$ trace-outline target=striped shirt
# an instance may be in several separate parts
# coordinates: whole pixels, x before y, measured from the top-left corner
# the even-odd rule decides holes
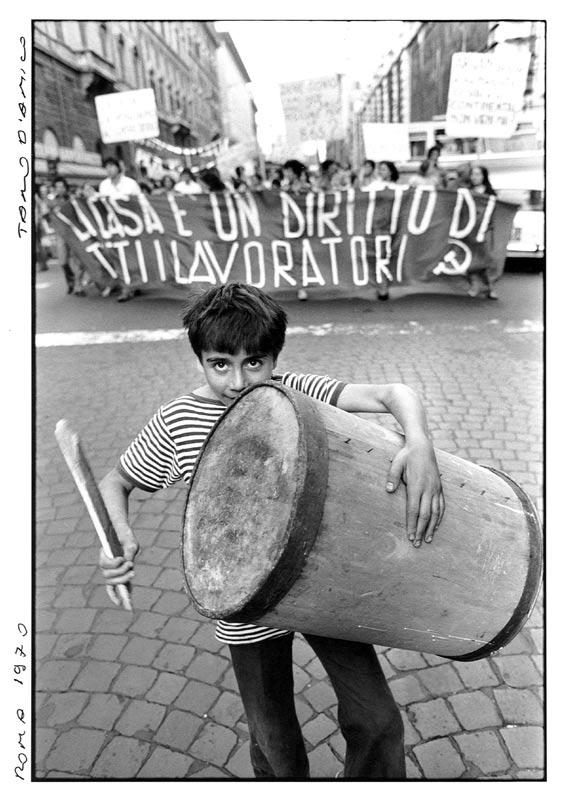
[[[188,484],[191,478],[193,468],[206,437],[214,424],[225,411],[225,406],[218,401],[190,393],[161,406],[119,459],[118,471],[127,479],[145,491],[153,492],[171,485],[181,480]],[[300,391],[317,400],[335,405],[345,384],[329,377],[307,374],[288,373],[278,376],[273,376],[273,380],[278,380],[284,385]],[[218,621],[216,635],[219,640],[231,644],[245,644],[286,635],[288,631],[249,624]]]

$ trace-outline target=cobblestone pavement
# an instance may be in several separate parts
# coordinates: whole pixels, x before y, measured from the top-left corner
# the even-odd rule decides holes
[[[154,496],[134,493],[131,502],[133,526],[141,545],[136,571],[133,614],[112,607],[96,567],[98,551],[94,531],[57,448],[53,433],[56,420],[65,416],[79,432],[96,476],[100,478],[160,403],[202,382],[184,341],[46,348],[37,350],[36,619],[36,747],[34,767],[36,778],[251,778],[247,729],[226,647],[214,639],[214,625],[193,611],[182,588],[179,544],[185,488],[173,487]],[[541,334],[518,319],[467,327],[456,320],[406,325],[392,319],[384,326],[355,323],[354,334],[290,335],[279,367],[334,375],[353,382],[403,381],[414,387],[424,398],[436,446],[465,458],[506,470],[531,496],[542,512]],[[454,662],[433,655],[378,647],[381,663],[404,718],[409,779],[541,779],[543,775],[543,621],[541,597],[522,632],[496,656],[473,663]],[[299,635],[294,646],[297,709],[307,744],[313,777],[334,777],[342,764],[345,745],[337,726],[335,696],[320,663]]]

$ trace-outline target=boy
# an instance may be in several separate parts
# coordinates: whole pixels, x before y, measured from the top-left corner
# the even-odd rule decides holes
[[[101,554],[100,561],[110,597],[118,604],[115,585],[131,581],[138,546],[127,520],[128,495],[135,486],[151,492],[180,480],[189,481],[195,460],[210,428],[243,389],[271,378],[350,412],[391,412],[403,427],[407,442],[392,461],[385,489],[394,491],[402,478],[407,484],[407,534],[415,547],[431,540],[445,508],[434,452],[428,436],[424,412],[414,392],[401,384],[379,385],[346,384],[327,377],[286,373],[280,377],[272,374],[284,342],[287,319],[281,306],[253,286],[234,283],[210,289],[189,305],[183,320],[193,349],[203,369],[205,385],[161,407],[121,457],[119,465],[104,478],[100,487],[125,555],[112,560]],[[217,639],[229,643],[234,670],[248,721],[251,743],[251,758],[256,778],[309,777],[306,753],[294,706],[291,650],[293,633],[249,624],[218,622]],[[304,635],[328,673],[338,699],[338,717],[347,746],[344,777],[401,779],[405,774],[402,720],[371,645]]]

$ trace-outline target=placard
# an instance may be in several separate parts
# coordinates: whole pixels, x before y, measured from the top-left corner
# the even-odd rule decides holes
[[[159,124],[154,90],[150,88],[112,93],[95,96],[95,104],[102,141],[106,144],[143,139],[159,135]]]
[[[410,157],[410,152],[408,126],[402,123],[363,123],[363,132],[365,157],[378,162],[382,160],[397,161],[407,161]]]
[[[460,52],[453,55],[446,118],[446,136],[460,138],[469,137],[510,138],[516,130],[518,115],[522,108],[530,57],[529,51],[502,48],[499,52],[491,53]]]
[[[309,140],[337,140],[344,137],[342,98],[342,75],[334,75],[292,82],[280,85],[280,93],[286,128],[287,145],[294,146]]]

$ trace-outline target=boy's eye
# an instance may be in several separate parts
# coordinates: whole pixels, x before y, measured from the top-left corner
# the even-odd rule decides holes
[[[247,365],[252,369],[257,369],[261,367],[263,363],[264,362],[260,359],[252,359],[247,362]]]
[[[225,371],[225,370],[227,366],[227,362],[223,361],[218,361],[214,363],[215,370],[216,369],[220,371]]]

